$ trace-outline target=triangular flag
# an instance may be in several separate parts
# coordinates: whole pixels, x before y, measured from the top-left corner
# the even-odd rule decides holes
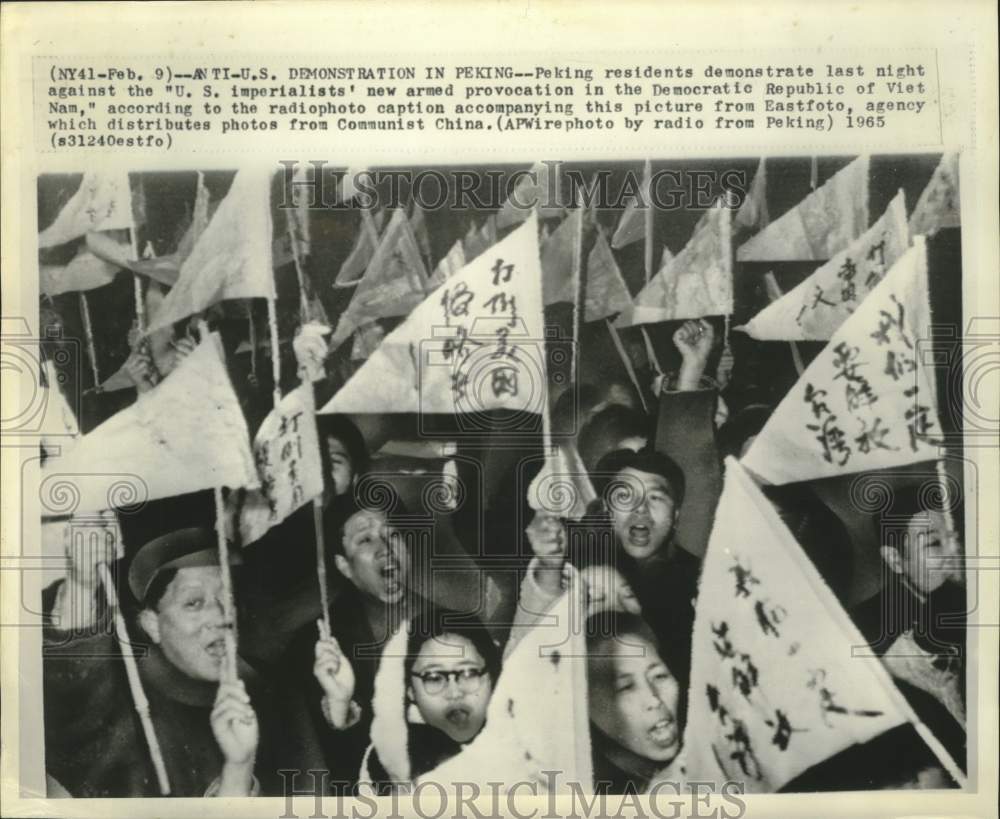
[[[145,276],[164,285],[173,286],[177,281],[182,264],[190,254],[198,238],[208,225],[210,210],[209,192],[204,183],[202,172],[197,173],[197,189],[191,222],[180,239],[175,252],[160,257],[156,256],[151,243],[147,242],[143,258],[139,260],[133,260],[131,244],[102,233],[88,233],[86,238],[88,249],[97,256],[120,267]]]
[[[377,222],[369,210],[362,210],[361,222],[355,243],[349,255],[342,265],[334,281],[334,285],[339,287],[355,285],[363,275],[376,251],[379,242]]]
[[[692,237],[682,251],[667,263],[635,298],[632,307],[621,314],[614,324],[618,327],[733,313],[733,291],[731,245],[731,211],[720,199],[715,206],[707,210],[695,227]]]
[[[216,487],[257,487],[258,481],[250,449],[248,429],[221,357],[221,340],[213,332],[156,387],[137,396],[137,401],[82,437],[67,456],[59,458],[56,467],[61,478],[78,476],[79,511],[93,511]],[[94,479],[103,475],[113,482]],[[128,485],[122,486],[122,477],[128,477]]]
[[[627,202],[611,240],[611,247],[617,250],[645,238],[646,207],[648,206],[648,198],[644,192],[640,195],[644,201],[640,201],[640,197],[632,196]]]
[[[864,233],[869,224],[869,156],[861,156],[842,169],[790,210],[738,248],[737,261],[765,261],[828,260]]]
[[[723,491],[700,577],[693,636],[692,665],[683,751],[687,779],[743,782],[747,793],[772,793],[810,767],[855,744],[863,743],[906,721],[908,712],[878,659],[852,657],[852,647],[866,643],[761,491],[734,459],[727,458]]]
[[[480,734],[451,759],[416,780],[418,787],[421,781],[499,783],[501,788],[532,783],[531,794],[550,793],[591,792],[593,780],[587,698],[587,654],[584,629],[584,581],[573,571],[568,589],[548,610],[544,619],[529,630],[506,658],[487,708],[486,722]]]
[[[628,309],[631,305],[631,296],[603,230],[599,230],[596,241],[588,257],[585,302],[584,320],[589,322],[605,318]]]
[[[589,504],[596,499],[597,495],[586,469],[575,447],[571,445],[560,445],[551,448],[541,469],[528,487],[527,498],[530,507],[536,511],[541,511],[564,519],[579,520],[586,515]]]
[[[740,329],[757,340],[827,340],[868,295],[905,251],[909,243],[904,194],[899,191],[878,221],[861,237],[820,267],[800,284],[765,308]]]
[[[447,254],[441,258],[429,279],[429,286],[433,289],[442,284],[456,272],[462,268],[467,262],[461,240],[456,240]]]
[[[404,210],[396,209],[362,278],[358,283],[349,305],[341,315],[330,342],[331,349],[336,349],[361,325],[374,319],[407,315],[426,295],[429,288],[424,264]]]
[[[549,166],[553,163],[537,162],[522,176],[507,200],[496,215],[496,227],[500,230],[525,221],[536,208],[539,219],[558,218],[565,211],[558,203],[558,179],[554,169]]]
[[[63,244],[91,232],[119,229],[133,229],[132,201],[127,172],[108,174],[93,172],[84,175],[78,190],[60,212],[52,224],[39,234],[39,249]]]
[[[959,157],[956,152],[943,155],[939,164],[917,202],[910,219],[909,225],[912,234],[931,236],[940,229],[960,227],[960,206]]]
[[[260,487],[249,491],[238,509],[240,541],[244,546],[253,543],[307,502],[321,495],[323,491],[323,477],[311,384],[303,384],[287,394],[265,419],[254,438],[253,451]]]
[[[71,261],[65,266],[39,265],[39,287],[41,292],[49,296],[55,296],[63,293],[90,290],[106,285],[113,281],[120,268],[96,255],[86,247],[81,247]]]
[[[930,339],[926,250],[923,237],[919,237],[853,314],[844,322],[777,407],[741,462],[763,479],[777,485],[902,465],[939,458],[939,447],[934,437],[939,434],[933,378],[925,369],[918,346]]]
[[[734,224],[738,229],[751,230],[760,230],[767,226],[770,222],[766,198],[766,165],[764,157],[759,160],[757,170],[749,190],[734,217]]]
[[[325,413],[385,413],[417,412],[454,414],[497,409],[521,410],[540,414],[546,392],[545,354],[539,341],[544,335],[537,220],[533,218],[449,279],[414,309],[320,412]]]
[[[576,303],[575,286],[576,282],[573,273],[573,265],[574,247],[578,240],[583,209],[577,208],[564,219],[541,247],[541,259],[543,275],[543,299],[546,306],[560,302]]]
[[[273,298],[275,294],[272,267],[272,224],[270,198],[270,174],[262,170],[241,170],[236,174],[229,191],[181,267],[177,282],[167,296],[147,332],[161,328],[199,312],[222,300],[244,298]]]
[[[587,259],[584,321],[595,321],[628,309],[632,303],[631,296],[603,231],[600,231]],[[573,246],[578,240],[579,225],[577,220],[584,214],[581,208],[572,212],[548,238],[542,247],[541,254],[544,277],[543,284],[545,305],[561,302],[575,303],[574,278],[572,274]]]

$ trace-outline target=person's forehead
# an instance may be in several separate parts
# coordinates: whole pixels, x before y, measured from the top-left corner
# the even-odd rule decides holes
[[[365,529],[371,528],[387,521],[384,513],[374,510],[360,510],[352,515],[346,523],[345,528],[348,532],[356,532]]]
[[[481,663],[483,658],[476,647],[468,638],[453,634],[444,634],[427,640],[423,643],[414,667],[420,669],[433,665],[442,668]]]
[[[167,588],[167,593],[182,593],[188,590],[200,590],[213,588],[221,584],[221,568],[217,566],[200,566],[196,567],[184,567],[179,569]]]
[[[625,467],[619,473],[619,477],[624,478],[630,482],[639,482],[646,491],[660,490],[670,492],[670,484],[664,476],[658,474],[645,471],[632,467]]]

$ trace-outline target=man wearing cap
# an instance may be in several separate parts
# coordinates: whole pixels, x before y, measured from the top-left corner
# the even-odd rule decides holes
[[[274,759],[279,728],[277,711],[260,679],[240,661],[235,680],[226,671],[225,635],[231,626],[224,617],[222,574],[213,530],[190,527],[158,537],[138,550],[129,569],[128,584],[139,605],[135,633],[143,636],[131,646],[172,796],[241,796],[279,792],[277,769],[297,761]],[[47,772],[75,797],[158,796],[160,791],[152,754],[142,728],[120,650],[106,625],[95,619],[93,602],[101,592],[94,566],[109,555],[74,553],[71,568],[57,599],[53,623],[45,630],[44,693]],[[239,553],[232,553],[230,563],[239,563]]]

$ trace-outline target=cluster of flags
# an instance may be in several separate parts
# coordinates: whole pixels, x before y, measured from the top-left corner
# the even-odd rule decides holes
[[[365,360],[325,406],[316,410],[309,382],[282,396],[251,442],[218,337],[203,324],[199,344],[163,381],[71,446],[46,468],[66,475],[131,473],[144,482],[147,500],[219,487],[247,490],[225,510],[230,535],[247,545],[324,491],[315,415],[327,413],[471,413],[502,409],[548,414],[544,307],[557,303],[576,304],[582,321],[608,320],[618,327],[733,313],[733,261],[815,260],[816,272],[739,328],[755,339],[828,342],[775,411],[741,462],[731,461],[706,560],[697,616],[685,764],[691,777],[748,778],[755,789],[773,790],[819,760],[911,718],[877,667],[833,656],[856,638],[837,602],[821,584],[753,481],[781,484],[936,459],[939,428],[933,382],[920,351],[929,336],[926,235],[959,222],[957,157],[945,155],[908,220],[902,191],[869,226],[869,158],[856,159],[776,221],[768,218],[764,159],[739,209],[723,198],[705,211],[684,248],[674,256],[665,250],[659,269],[632,298],[612,250],[650,237],[639,201],[626,208],[610,241],[600,226],[584,259],[585,208],[518,208],[517,203],[544,201],[555,180],[543,162],[518,184],[512,200],[460,239],[434,265],[426,216],[419,208],[363,212],[354,248],[329,286],[353,289],[329,342],[336,349],[353,337],[352,357]],[[135,258],[137,213],[127,175],[90,175],[38,242],[41,249],[86,238],[69,266],[42,274],[43,292],[51,294],[97,288],[123,267],[171,286],[143,332],[156,333],[228,299],[265,299],[270,306],[272,355],[277,360],[271,174],[241,169],[214,212],[200,175],[191,225],[174,254],[161,260]],[[510,694],[530,720],[486,733],[452,763],[457,772],[484,747],[503,750],[511,772],[524,770],[523,749],[566,770],[589,773],[589,760],[568,757],[539,726],[559,711],[550,700]],[[595,494],[580,474],[569,502],[556,510],[558,476],[583,472],[575,452],[548,446],[544,469],[528,491],[534,508],[577,519]],[[309,212],[298,203],[286,222],[301,283],[301,260],[310,253]],[[572,678],[537,645],[530,645],[514,661],[551,669],[556,690]],[[79,508],[98,510],[115,506],[107,486],[81,493]],[[511,708],[497,698],[490,725],[508,725]],[[561,717],[587,730],[572,703]],[[387,317],[403,320],[387,335],[377,322]],[[758,230],[733,251],[733,235]],[[786,589],[812,589],[809,600]],[[128,246],[113,231],[130,231]]]

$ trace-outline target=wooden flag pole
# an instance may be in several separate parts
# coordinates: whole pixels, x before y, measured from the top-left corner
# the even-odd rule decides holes
[[[294,219],[290,215],[286,214],[287,229],[291,246],[293,261],[296,273],[300,297],[300,311],[304,322],[309,321],[309,311],[303,263],[299,251],[300,249],[296,240],[296,232]]]
[[[149,703],[145,694],[135,659],[131,652],[128,633],[108,566],[103,562],[97,565],[108,604],[113,616],[115,628],[123,661],[125,665],[127,680],[135,709],[139,717],[143,733],[155,770],[161,795],[168,796],[171,792],[165,763],[151,717]]]
[[[770,271],[763,276],[765,285],[770,301],[774,302],[781,298],[783,294],[772,271]],[[803,374],[805,368],[800,351],[795,341],[790,341],[789,345],[791,352],[794,365],[799,376]]]
[[[94,384],[95,388],[99,387],[101,382],[99,377],[98,366],[91,319],[88,301],[85,292],[81,291],[78,293],[81,316],[84,329],[88,355],[90,360]]]
[[[583,258],[583,240],[584,236],[583,221],[583,209],[582,196],[578,196],[576,217],[578,221],[574,238],[572,253],[572,280],[574,296],[573,307],[572,339],[574,347],[574,351],[578,351],[580,341],[579,337],[582,318],[584,291],[584,278],[582,274]],[[577,375],[575,365],[573,375]]]
[[[215,524],[222,583],[222,599],[225,624],[224,637],[227,661],[224,675],[230,682],[238,681],[237,660],[237,626],[231,575],[228,544],[225,531],[224,506],[221,486],[213,488],[216,518]]]
[[[140,274],[133,272],[134,295],[137,325],[140,332],[144,332],[146,325],[146,317],[142,279]],[[132,261],[140,260],[138,231],[133,210],[130,205],[130,225],[129,229]]]
[[[645,252],[644,256],[645,280],[648,285],[653,274],[654,256],[654,227],[652,193],[652,181],[651,160],[647,159],[644,164],[644,170],[643,185],[646,195],[644,218],[645,226]]]
[[[276,298],[270,296],[267,300],[269,330],[270,334],[273,389],[273,402],[276,407],[281,402],[281,390],[280,353],[276,306]]]

